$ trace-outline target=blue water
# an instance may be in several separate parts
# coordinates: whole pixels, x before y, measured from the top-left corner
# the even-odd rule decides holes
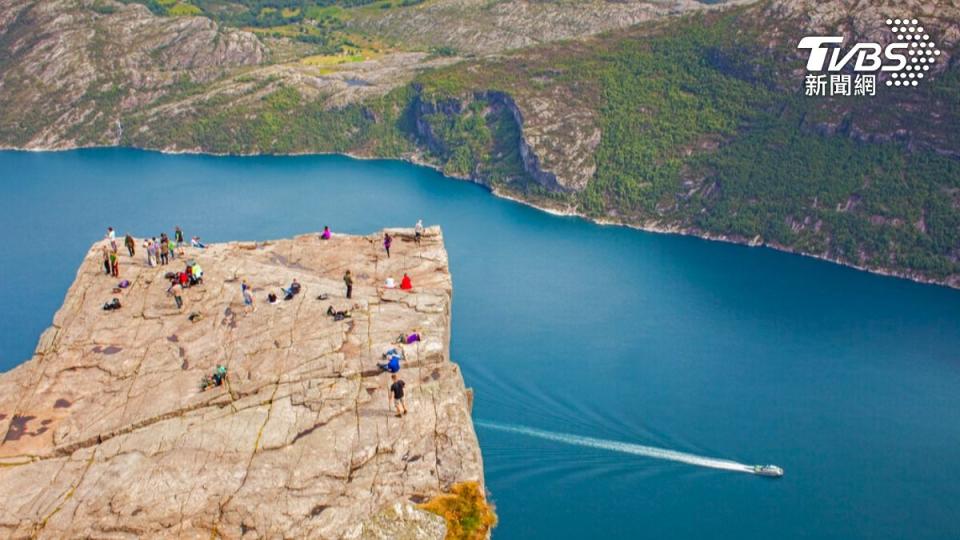
[[[960,527],[960,291],[880,277],[805,258],[770,251],[594,225],[575,218],[560,218],[493,197],[479,186],[445,179],[430,170],[394,161],[352,161],[344,157],[244,158],[174,156],[115,149],[48,154],[0,152],[0,227],[5,242],[0,254],[0,370],[24,361],[61,303],[85,250],[112,224],[121,234],[154,235],[177,224],[209,241],[283,237],[331,226],[335,231],[366,234],[385,226],[411,225],[418,219],[443,225],[455,284],[453,355],[476,392],[475,417],[486,421],[752,463],[776,463],[787,470],[779,481],[479,426],[488,483],[502,521],[494,536],[505,539],[568,538],[957,538]]]

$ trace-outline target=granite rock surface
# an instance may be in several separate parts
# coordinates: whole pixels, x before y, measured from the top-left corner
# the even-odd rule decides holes
[[[149,266],[138,238],[137,254],[129,258],[121,243],[120,278],[103,275],[100,242],[92,247],[51,326],[41,337],[34,358],[0,377],[0,537],[67,537],[380,538],[394,530],[415,538],[443,537],[442,523],[411,506],[448,489],[454,482],[483,480],[481,454],[470,416],[470,402],[458,366],[449,360],[452,285],[440,229],[430,228],[418,247],[410,230],[396,229],[391,258],[385,257],[380,234],[367,237],[339,236],[324,242],[315,234],[262,243],[231,243],[184,249],[183,255],[164,266]],[[418,329],[425,340],[407,346],[400,376],[406,383],[407,415],[398,419],[388,403],[389,376],[376,366],[400,334]],[[196,260],[204,270],[203,283],[185,289],[180,310],[168,292],[167,272],[181,270],[186,260]],[[225,385],[201,390],[199,382],[221,364],[229,368]],[[399,282],[404,272],[413,279],[412,291],[384,288],[388,276]],[[245,311],[241,291],[243,279],[253,288],[254,309]],[[303,289],[291,300],[283,300],[282,290],[296,277]],[[353,299],[346,299],[342,275],[349,268],[354,276]],[[352,314],[340,322],[325,314],[330,306]],[[120,310],[104,311],[102,305],[116,296],[122,303]],[[281,298],[274,305],[266,300],[272,291]],[[120,279],[131,282],[128,288],[115,289]]]

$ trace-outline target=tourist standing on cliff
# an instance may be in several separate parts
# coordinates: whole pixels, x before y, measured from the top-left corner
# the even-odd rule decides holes
[[[345,284],[346,288],[346,298],[351,299],[352,297],[353,281],[351,273],[349,269],[347,269],[343,277],[343,280]]]
[[[155,237],[149,241],[147,249],[148,251],[148,261],[151,267],[159,264],[159,248]]]
[[[388,232],[384,232],[383,244],[387,255],[390,259],[390,250],[392,243],[392,238]]]
[[[116,233],[112,227],[108,227],[107,230],[106,237],[110,244],[113,251],[117,251],[116,237]]]
[[[132,257],[135,255],[135,242],[132,236],[128,233],[127,233],[124,240],[125,246],[128,250],[129,256]]]
[[[397,374],[395,372],[391,377],[393,382],[390,387],[390,398],[396,409],[397,413],[396,417],[401,417],[407,413],[407,409],[404,402],[404,390],[405,382],[399,379]]]
[[[160,263],[162,265],[168,264],[169,258],[169,244],[166,236],[162,234],[159,243],[160,243],[159,247]]]
[[[424,225],[423,227],[422,219],[418,219],[418,220],[415,226],[415,242],[419,248],[424,230]]]
[[[254,300],[251,287],[248,284],[246,280],[243,280],[241,284],[241,289],[244,305],[244,310],[248,312],[255,311]]]
[[[110,251],[108,246],[104,245],[102,249],[102,262],[104,270],[106,275],[111,275],[112,270],[111,266],[110,257]]]
[[[109,261],[111,272],[112,277],[119,277],[119,256],[116,250],[112,250],[109,255]]]
[[[174,239],[176,243],[177,248],[181,250],[184,245],[184,236],[182,231],[179,225],[175,227],[175,232]]]

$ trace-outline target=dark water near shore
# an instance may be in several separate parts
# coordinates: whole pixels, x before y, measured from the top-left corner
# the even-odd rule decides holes
[[[285,237],[330,226],[337,232],[366,234],[386,226],[412,225],[418,217],[444,228],[455,285],[453,355],[476,392],[476,419],[657,447],[751,463],[775,463],[787,469],[784,479],[773,480],[478,427],[489,484],[502,521],[494,537],[514,539],[553,538],[958,538],[960,524],[960,292],[862,273],[819,261],[770,251],[594,225],[575,218],[559,218],[491,196],[479,186],[448,180],[427,169],[389,161],[360,162],[341,157],[247,158],[172,156],[116,149],[55,153],[0,152],[0,227],[6,239],[0,253],[0,370],[25,361],[60,304],[83,255],[108,224],[136,235],[154,235],[177,224],[208,241]]]

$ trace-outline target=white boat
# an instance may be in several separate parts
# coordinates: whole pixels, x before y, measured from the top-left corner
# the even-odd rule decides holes
[[[774,477],[782,477],[784,473],[783,469],[775,465],[753,465],[753,473],[761,476]]]

